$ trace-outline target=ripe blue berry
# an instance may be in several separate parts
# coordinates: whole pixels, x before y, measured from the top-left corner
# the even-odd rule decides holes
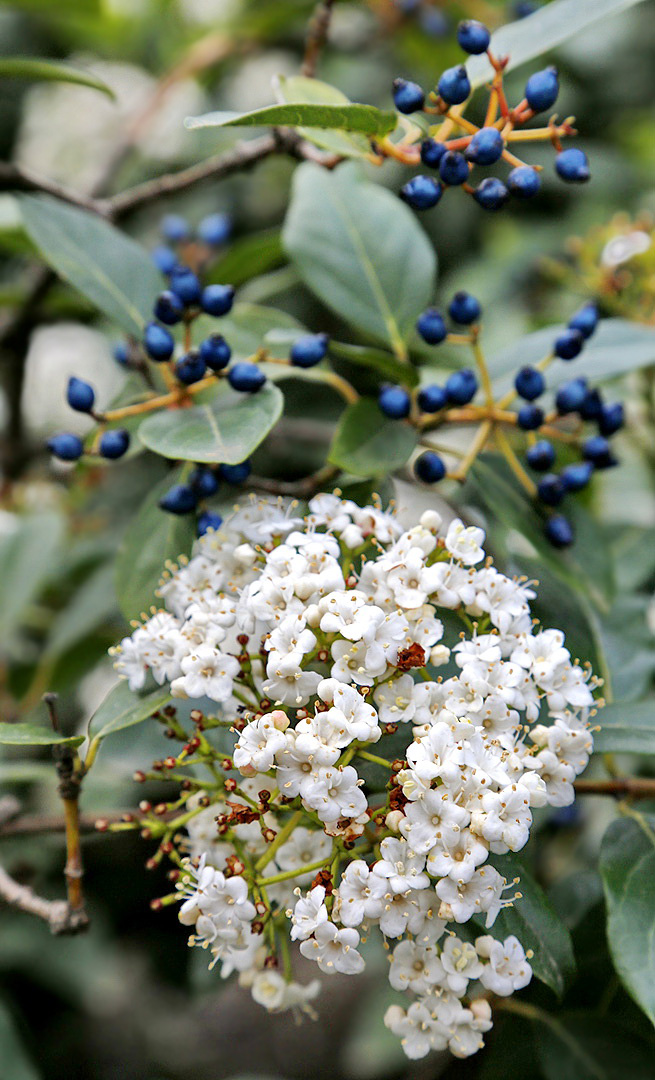
[[[586,340],[595,332],[599,319],[599,314],[597,306],[592,300],[581,307],[572,317],[569,321],[568,328],[580,331]]]
[[[459,23],[457,30],[457,40],[461,48],[466,52],[470,54],[477,55],[484,53],[488,48],[491,37],[490,32],[484,24],[476,20],[470,19]]]
[[[601,469],[612,467],[617,464],[617,460],[612,453],[608,439],[601,435],[597,435],[587,439],[583,445],[582,450],[585,460],[590,461],[596,468]]]
[[[425,100],[425,94],[422,88],[416,83],[399,78],[396,78],[393,83],[393,98],[396,109],[403,114],[409,114],[420,110],[423,108]]]
[[[520,369],[515,378],[514,384],[517,394],[524,399],[528,401],[532,401],[536,399],[544,392],[546,385],[545,379],[542,373],[536,368],[529,366],[525,366]]]
[[[199,515],[197,522],[197,535],[200,537],[205,535],[209,530],[218,531],[222,524],[223,519],[219,514],[206,511]]]
[[[205,465],[198,465],[192,472],[189,478],[189,483],[196,492],[200,498],[208,498],[214,495],[219,489],[219,480],[215,471],[211,468]]]
[[[424,175],[417,175],[407,182],[400,190],[399,195],[408,205],[417,210],[426,210],[435,206],[439,201],[443,192],[443,186],[432,178]]]
[[[266,381],[266,375],[256,364],[245,361],[236,363],[229,371],[227,378],[233,389],[242,392],[248,392],[252,393],[256,392],[262,388]]]
[[[171,289],[179,298],[185,306],[190,306],[199,303],[201,295],[201,285],[197,276],[189,267],[183,266],[176,266],[170,274],[170,285]]]
[[[234,298],[234,287],[230,285],[213,284],[205,287],[202,292],[200,302],[203,311],[212,316],[219,317],[228,313],[232,309]]]
[[[561,475],[561,479],[567,492],[577,492],[581,490],[588,484],[593,472],[593,464],[589,461],[583,461],[568,465],[562,469]]]
[[[559,476],[550,472],[544,476],[539,482],[537,486],[538,496],[543,503],[550,506],[555,506],[559,504],[564,496],[565,492],[564,484]]]
[[[624,425],[624,408],[622,403],[613,403],[602,406],[598,420],[600,434],[607,437],[612,435],[618,431]]]
[[[69,380],[67,390],[67,401],[70,407],[77,411],[85,413],[90,412],[93,408],[95,400],[95,393],[93,387],[85,381],[73,376]]]
[[[231,348],[221,334],[213,333],[206,339],[202,341],[199,347],[199,352],[207,367],[216,372],[224,369],[228,364],[231,358]]]
[[[164,239],[172,243],[178,243],[189,238],[191,230],[189,224],[181,215],[170,214],[164,216],[161,222],[160,229],[162,235]]]
[[[537,194],[541,186],[541,182],[539,174],[536,169],[530,166],[518,166],[509,173],[508,180],[508,186],[511,193],[521,199],[527,199],[531,198]]]
[[[602,396],[599,390],[591,388],[588,392],[579,410],[579,414],[583,420],[599,420],[603,406]]]
[[[546,440],[540,440],[532,446],[528,447],[526,454],[526,459],[531,468],[540,472],[545,472],[553,466],[556,456],[555,450],[552,444]]]
[[[472,295],[465,291],[458,291],[453,297],[448,308],[448,313],[453,322],[463,325],[469,325],[477,322],[480,318],[482,313],[482,309],[479,301]]]
[[[155,318],[168,325],[174,325],[180,321],[184,312],[184,306],[179,296],[170,290],[166,290],[159,295],[155,303],[153,311]]]
[[[242,484],[247,480],[251,472],[251,463],[247,460],[234,465],[222,464],[219,467],[219,476],[228,483],[234,485]]]
[[[570,148],[560,152],[555,159],[555,167],[558,174],[564,181],[574,183],[583,183],[589,180],[590,176],[589,164],[586,154],[578,148]]]
[[[555,401],[557,410],[562,416],[573,412],[577,412],[582,408],[588,393],[588,389],[586,379],[582,378],[576,378],[562,385],[557,391]]]
[[[227,214],[219,213],[214,213],[203,218],[199,224],[197,230],[198,239],[209,246],[214,247],[218,247],[224,244],[230,237],[232,228],[230,219]]]
[[[478,387],[478,381],[473,369],[463,369],[453,373],[448,377],[445,387],[448,400],[451,404],[465,405],[469,403],[474,397]]]
[[[123,456],[127,452],[130,442],[130,436],[127,430],[123,429],[113,429],[103,432],[98,443],[99,454],[104,457],[110,459],[117,459]]]
[[[324,333],[305,335],[295,341],[290,351],[290,360],[293,365],[306,369],[315,366],[326,356],[329,340],[328,335]]]
[[[159,501],[160,508],[168,512],[178,515],[183,515],[189,513],[194,510],[197,504],[197,496],[192,487],[186,484],[175,484]]]
[[[558,514],[550,517],[545,524],[544,531],[545,536],[554,547],[563,548],[570,546],[574,540],[574,535],[572,526],[568,519],[562,515]]]
[[[519,410],[517,416],[517,424],[521,429],[530,431],[535,430],[541,426],[544,421],[544,412],[540,407],[532,403],[525,403]]]
[[[64,433],[51,437],[47,442],[47,447],[54,456],[64,461],[75,461],[79,459],[83,452],[83,443],[79,437],[70,433]]]
[[[490,177],[483,180],[478,186],[474,193],[474,197],[481,207],[488,210],[493,211],[500,209],[505,203],[509,196],[509,191],[503,182],[497,178]]]
[[[554,344],[554,351],[555,355],[568,362],[578,356],[582,349],[584,344],[584,339],[582,334],[579,330],[573,329],[566,329],[562,334],[558,336]]]
[[[504,141],[499,129],[492,127],[484,127],[474,134],[466,151],[466,158],[475,164],[484,166],[493,164],[499,160],[504,150]]]
[[[130,361],[130,349],[126,342],[117,342],[113,348],[113,356],[117,363],[118,363],[122,366],[127,366]]]
[[[416,324],[417,331],[426,343],[433,345],[440,344],[446,337],[448,333],[444,318],[436,308],[428,308],[419,317]]]
[[[430,451],[426,451],[417,458],[414,464],[414,471],[417,477],[425,483],[431,484],[440,481],[446,475],[446,467],[444,461],[436,452]]]
[[[539,72],[534,73],[528,80],[525,87],[524,95],[531,109],[535,112],[544,111],[552,107],[556,100],[559,92],[559,85],[557,69],[551,66]]]
[[[446,152],[446,148],[444,144],[432,138],[427,138],[421,142],[420,151],[421,160],[424,165],[433,168],[438,168],[441,159]]]
[[[176,361],[175,368],[175,374],[178,380],[186,385],[190,385],[199,381],[203,378],[206,372],[206,363],[199,351],[193,350],[188,353]]]
[[[175,346],[175,342],[169,331],[155,322],[151,322],[146,327],[144,335],[144,346],[147,353],[150,358],[159,362],[168,360],[172,356]]]
[[[160,272],[166,275],[170,274],[177,264],[177,257],[174,251],[162,245],[157,247],[152,251],[151,256],[153,262]]]
[[[419,392],[417,398],[417,402],[421,411],[425,413],[434,413],[445,407],[448,401],[446,390],[435,384],[423,387]]]
[[[471,93],[471,87],[466,70],[463,64],[443,71],[438,83],[438,92],[443,101],[450,105],[462,104]]]
[[[469,173],[469,165],[464,155],[456,151],[447,151],[443,156],[439,165],[439,172],[441,180],[446,184],[450,186],[462,185],[468,179]]]
[[[385,386],[380,391],[378,398],[378,404],[380,409],[384,415],[392,419],[401,419],[407,417],[410,411],[410,395],[405,389],[399,386]]]

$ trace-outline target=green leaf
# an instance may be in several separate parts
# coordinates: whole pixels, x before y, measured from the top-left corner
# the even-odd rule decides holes
[[[88,211],[67,205],[49,196],[20,195],[20,205],[26,231],[44,259],[51,267],[127,333],[140,337],[146,323],[151,317],[155,297],[162,287],[162,277],[143,248],[108,222]]]
[[[108,735],[140,723],[150,718],[154,712],[164,707],[171,699],[170,688],[163,687],[141,696],[130,690],[126,681],[121,681],[106,697],[92,717],[89,724],[89,738],[102,740]]]
[[[342,416],[334,436],[328,459],[331,463],[357,476],[369,477],[385,475],[403,466],[411,454],[417,442],[417,433],[413,428],[401,421],[386,420],[380,412],[376,402],[366,399],[362,399],[355,404],[348,406]]]
[[[34,723],[10,723],[0,720],[0,744],[24,746],[67,745],[74,747],[80,745],[84,740],[84,736],[66,736],[59,733],[50,728]]]
[[[411,211],[390,192],[365,180],[354,165],[345,164],[330,172],[312,163],[305,163],[295,172],[292,197],[283,232],[283,242],[305,284],[329,307],[348,323],[390,346],[399,359],[407,359],[406,340],[412,335],[416,318],[432,299],[435,287],[436,259],[432,245]]]
[[[38,783],[53,783],[54,777],[53,764],[36,760],[24,761],[9,760],[11,761],[0,761],[0,783],[5,784]]]
[[[616,1024],[613,1019],[593,1013],[571,1012],[555,1017],[544,1013],[536,1019],[545,1021],[536,1025],[535,1030],[537,1051],[545,1080],[639,1080],[653,1080],[653,1048],[633,1031]]]
[[[397,113],[390,111],[382,111],[370,105],[346,103],[338,105],[326,104],[291,103],[271,105],[249,113],[213,112],[196,117],[190,117],[185,120],[185,127],[191,130],[213,127],[255,127],[268,126],[311,127],[361,133],[378,137],[382,137],[395,129],[397,122]]]
[[[113,583],[114,569],[110,563],[105,563],[89,576],[57,618],[50,632],[46,645],[45,656],[49,659],[59,656],[92,633],[103,623],[117,613]]]
[[[331,340],[329,348],[330,355],[349,363],[375,372],[385,379],[413,388],[419,385],[419,376],[417,371],[414,367],[399,361],[391,354],[382,350],[369,347],[354,345]]]
[[[0,1001],[0,1047],[2,1054],[3,1071],[8,1080],[40,1080],[41,1074],[34,1064],[26,1048],[15,1023],[9,1008],[5,1006],[4,1002]],[[25,1033],[29,1037],[29,1030]]]
[[[206,282],[231,284],[236,287],[283,264],[286,260],[281,241],[281,229],[275,228],[249,234],[234,241],[206,275]]]
[[[63,543],[64,533],[63,519],[55,513],[29,515],[20,520],[15,530],[0,537],[0,649],[12,648],[16,631],[21,624],[26,608],[36,598],[50,576],[58,553]]]
[[[623,752],[636,754],[655,755],[655,697],[641,702],[624,702],[608,705],[599,712],[597,720],[601,730],[594,733],[594,751],[601,753]]]
[[[350,104],[349,99],[340,90],[319,80],[301,76],[293,76],[288,78],[281,77],[277,80],[276,91],[281,101],[287,103],[313,103],[343,106]],[[365,158],[371,154],[370,140],[361,134],[346,132],[342,130],[328,130],[302,126],[298,131],[301,136],[321,148],[344,157]]]
[[[0,78],[19,78],[34,81],[56,81],[77,84],[101,91],[114,100],[115,95],[112,89],[104,82],[92,74],[61,63],[39,59],[20,57],[0,58]]]
[[[503,27],[493,34],[490,49],[494,56],[510,56],[507,72],[553,49],[560,44],[579,33],[594,22],[608,18],[635,5],[641,0],[555,0],[531,14],[529,18],[515,21]],[[472,57],[466,66],[473,89],[493,79],[494,71],[485,55]]]
[[[207,463],[237,464],[245,460],[263,440],[282,415],[283,397],[279,389],[269,382],[254,394],[241,393],[233,390],[224,382],[219,385],[210,402],[187,409],[166,411],[149,416],[140,426],[138,433],[140,439],[148,448],[167,458]]]
[[[119,548],[115,566],[115,588],[120,607],[127,619],[135,618],[158,602],[155,593],[161,578],[165,564],[168,560],[175,561],[181,555],[190,554],[195,536],[193,516],[169,514],[158,507],[159,499],[176,483],[182,480],[182,468],[165,476],[151,491],[126,531]]]
[[[635,812],[635,817],[614,821],[603,836],[600,858],[600,870],[604,885],[607,911],[607,938],[614,966],[625,987],[650,1020],[655,1025],[655,817]]]

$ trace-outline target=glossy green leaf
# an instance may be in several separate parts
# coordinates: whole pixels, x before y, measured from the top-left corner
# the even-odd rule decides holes
[[[18,520],[17,529],[0,537],[0,648],[10,648],[15,644],[14,636],[23,619],[27,606],[36,598],[53,571],[53,566],[63,543],[64,535],[64,520],[57,514],[53,512],[30,515]]]
[[[167,458],[207,463],[237,464],[245,460],[263,440],[282,415],[283,397],[279,389],[269,382],[258,392],[251,394],[234,391],[225,383],[220,384],[209,402],[186,409],[166,411],[149,416],[139,427],[139,437],[146,447]]]
[[[614,965],[625,987],[650,1020],[655,1025],[655,817],[640,814],[635,818],[623,818],[612,823],[603,838],[600,859],[600,869],[604,884],[607,912],[607,938]]]
[[[619,1026],[612,1017],[584,1012],[572,1012],[547,1017],[547,1022],[538,1022],[548,1015],[543,1013],[535,1026],[537,1052],[545,1080],[647,1080],[653,1080],[653,1048],[632,1030]]]
[[[277,95],[282,102],[289,103],[325,104],[338,106],[349,105],[349,99],[338,89],[319,80],[302,76],[281,77],[277,80],[276,87]],[[359,158],[366,158],[371,152],[370,140],[364,135],[351,132],[308,127],[301,127],[297,130],[300,135],[321,148],[344,157]]]
[[[21,211],[26,231],[44,259],[62,278],[70,283],[96,307],[126,332],[139,337],[150,318],[155,297],[162,287],[162,278],[145,249],[114,226],[91,212],[67,205],[49,196],[41,195],[20,195]]]
[[[284,244],[305,284],[346,322],[390,346],[397,357],[404,359],[407,353],[405,342],[412,335],[416,318],[432,299],[435,287],[436,260],[432,245],[412,212],[390,192],[366,180],[352,163],[343,165],[331,172],[306,162],[295,172],[292,197],[283,232]]]
[[[190,117],[185,120],[185,126],[189,129],[274,126],[322,128],[360,133],[380,137],[394,130],[397,123],[397,113],[390,111],[381,111],[373,106],[349,103],[338,104],[296,103],[270,105],[248,113],[222,112],[212,112],[196,117]]]
[[[6,57],[0,59],[0,78],[13,78],[26,79],[32,81],[53,81],[77,84],[101,91],[111,98],[115,98],[113,90],[105,83],[94,75],[66,64],[40,59],[21,57]]]
[[[621,752],[637,754],[655,755],[655,697],[639,702],[621,702],[605,706],[599,713],[595,721],[601,729],[594,733],[594,751],[604,753]]]
[[[102,739],[111,734],[149,719],[154,712],[164,707],[171,699],[169,687],[163,687],[141,696],[130,690],[126,681],[121,681],[107,696],[92,717],[89,724],[89,737]]]
[[[68,745],[72,747],[80,745],[84,740],[84,736],[66,736],[40,724],[26,722],[22,723],[10,723],[0,720],[0,744],[20,746]]]
[[[410,456],[417,442],[417,434],[414,428],[400,421],[386,420],[381,413],[376,402],[369,399],[362,399],[355,404],[348,406],[342,415],[331,446],[328,460],[348,472],[361,477],[383,476],[403,466]]]

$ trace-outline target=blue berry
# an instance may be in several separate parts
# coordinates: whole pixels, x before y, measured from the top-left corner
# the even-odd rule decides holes
[[[444,144],[432,138],[427,138],[420,143],[420,154],[422,163],[427,166],[433,168],[438,168],[441,159],[446,152],[446,148]]]
[[[601,469],[612,467],[617,464],[617,460],[612,453],[608,439],[601,435],[597,435],[587,439],[583,445],[582,450],[585,460],[590,461],[596,468]]]
[[[589,461],[583,461],[568,465],[562,469],[561,475],[561,479],[567,492],[577,492],[583,489],[588,483],[593,473],[593,464]]]
[[[416,330],[424,341],[429,344],[434,345],[440,344],[446,337],[448,332],[444,318],[436,308],[428,308],[419,317],[416,324]]]
[[[183,515],[189,513],[195,509],[198,500],[196,493],[191,486],[184,484],[175,484],[159,501],[160,508],[168,512],[178,515]]]
[[[51,437],[47,442],[47,447],[54,456],[64,461],[77,461],[81,456],[84,449],[82,441],[79,437],[71,433],[64,433]]]
[[[328,335],[324,333],[303,335],[294,342],[290,351],[290,360],[292,365],[304,368],[311,368],[320,362],[326,356],[329,340]]]
[[[443,101],[450,105],[454,105],[462,103],[467,99],[471,92],[471,87],[466,70],[463,64],[443,71],[438,83],[438,92]]]
[[[625,420],[623,403],[613,403],[602,406],[598,420],[600,434],[607,437],[612,435],[622,428]]]
[[[451,404],[464,405],[469,403],[474,397],[478,387],[478,381],[473,369],[463,369],[453,373],[448,377],[445,387],[448,400]]]
[[[482,181],[474,192],[474,197],[481,207],[488,210],[493,211],[500,209],[505,203],[509,196],[509,191],[503,182],[497,178],[488,177]]]
[[[573,315],[568,324],[568,328],[580,331],[586,340],[595,332],[599,319],[599,314],[597,306],[592,300],[584,305]]]
[[[582,419],[587,421],[599,419],[603,408],[603,403],[601,394],[598,389],[592,389],[588,391],[583,402],[578,411]]]
[[[193,350],[188,353],[176,361],[175,368],[175,374],[178,380],[186,385],[190,385],[199,381],[203,378],[206,372],[206,363],[199,351]]]
[[[122,366],[127,366],[130,362],[130,349],[126,342],[117,342],[113,348],[113,356],[117,363],[118,363]]]
[[[526,452],[526,459],[531,468],[540,472],[545,472],[553,466],[556,456],[555,450],[552,444],[546,440],[541,440],[528,448]]]
[[[73,376],[69,380],[67,390],[67,401],[70,407],[79,412],[87,413],[92,410],[95,402],[95,393],[93,387],[85,381]]]
[[[564,181],[574,183],[583,183],[589,180],[590,176],[589,164],[586,154],[578,148],[570,148],[560,152],[555,159],[555,168],[557,173]]]
[[[153,311],[155,318],[168,325],[174,325],[180,321],[184,313],[184,306],[178,295],[170,290],[166,290],[159,295],[155,303]]]
[[[579,412],[583,405],[588,393],[588,389],[586,379],[582,378],[576,378],[562,385],[557,391],[555,401],[557,411],[562,415],[574,412]]]
[[[521,199],[528,199],[534,197],[539,191],[541,186],[541,182],[539,174],[536,169],[530,166],[519,166],[510,171],[507,182],[510,192],[517,197]]]
[[[188,223],[181,215],[170,214],[164,216],[161,222],[160,230],[164,239],[172,243],[177,243],[186,240],[190,237],[190,227]]]
[[[552,545],[558,548],[564,548],[570,546],[574,540],[574,535],[572,526],[568,519],[562,515],[558,514],[550,517],[545,524],[544,533],[546,537]]]
[[[439,172],[441,180],[446,184],[450,186],[462,185],[468,179],[469,173],[469,165],[464,155],[456,151],[447,151],[443,156],[439,165]]]
[[[166,275],[170,274],[177,264],[177,257],[174,251],[167,247],[162,245],[157,247],[152,251],[151,256],[153,262],[160,272]]]
[[[242,484],[247,480],[251,472],[251,463],[247,460],[234,465],[222,464],[219,467],[219,476],[228,483],[234,485]]]
[[[229,312],[233,305],[235,289],[230,285],[212,284],[205,287],[202,292],[200,300],[200,304],[204,312],[210,315],[217,317],[223,316]]]
[[[205,535],[209,530],[218,531],[222,525],[223,519],[219,514],[206,511],[199,515],[197,522],[197,535],[200,537]]]
[[[99,454],[104,457],[110,459],[117,459],[123,456],[127,452],[130,442],[130,436],[127,430],[123,429],[113,429],[103,432],[98,443]]]
[[[423,413],[434,413],[444,408],[448,401],[446,390],[435,384],[423,387],[419,392],[417,398],[417,402],[420,409]]]
[[[453,297],[448,308],[448,313],[453,322],[463,325],[469,325],[476,322],[481,318],[482,310],[479,300],[465,291],[458,291]]]
[[[399,78],[396,78],[393,83],[393,98],[396,109],[403,114],[409,114],[423,109],[425,101],[425,94],[422,88],[416,83]]]
[[[227,378],[233,389],[242,392],[248,392],[252,393],[256,392],[262,388],[266,381],[266,375],[256,364],[245,361],[236,363],[229,371]]]
[[[207,367],[216,372],[224,369],[228,364],[231,358],[231,348],[221,334],[213,333],[206,339],[202,341],[199,347],[199,352]]]
[[[414,464],[414,471],[417,477],[425,483],[431,484],[440,481],[446,474],[446,467],[444,461],[436,452],[430,451],[426,451],[417,458]]]
[[[168,330],[156,323],[151,321],[146,327],[144,335],[144,345],[146,352],[151,359],[159,362],[169,360],[174,351],[175,345],[174,339]]]
[[[543,503],[550,506],[555,506],[559,504],[564,496],[565,492],[564,484],[559,476],[550,472],[544,476],[539,482],[537,486],[538,496]]]
[[[199,224],[197,230],[198,239],[202,242],[212,247],[218,247],[224,244],[230,237],[232,229],[231,220],[227,214],[219,213],[214,213],[203,218]]]
[[[552,66],[530,76],[525,87],[524,95],[531,109],[535,112],[544,111],[552,107],[556,100],[559,92],[559,85],[557,69]]]
[[[202,293],[200,282],[197,276],[189,267],[183,266],[176,266],[170,275],[170,286],[185,306],[191,306],[199,303]]]
[[[469,161],[481,166],[491,165],[499,160],[504,150],[504,141],[499,129],[492,127],[484,127],[474,134],[466,150],[466,157]]]
[[[517,394],[527,401],[532,401],[536,399],[544,392],[546,385],[545,379],[542,373],[536,368],[529,366],[525,366],[520,369],[515,378],[514,384]]]
[[[417,210],[426,210],[435,206],[439,201],[443,192],[443,186],[432,178],[424,175],[417,175],[407,182],[400,190],[399,195],[408,205]]]
[[[582,334],[579,330],[573,329],[566,329],[562,334],[558,336],[554,344],[554,351],[555,355],[568,362],[578,356],[582,349],[584,344],[584,339]]]
[[[484,24],[474,19],[461,21],[457,29],[457,40],[460,46],[465,52],[475,55],[482,54],[488,49],[491,37],[490,32]]]
[[[403,388],[399,386],[385,386],[380,391],[378,398],[378,404],[380,409],[384,415],[392,419],[402,419],[409,415],[411,402],[409,393]]]
[[[201,498],[208,498],[214,495],[219,489],[219,480],[215,471],[206,465],[199,465],[194,469],[189,478],[189,483]]]
[[[521,429],[530,431],[535,430],[541,426],[544,421],[544,412],[540,407],[532,403],[525,403],[519,410],[517,416],[517,424]]]

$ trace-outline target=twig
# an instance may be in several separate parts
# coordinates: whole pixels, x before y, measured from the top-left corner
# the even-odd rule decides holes
[[[73,927],[70,923],[69,918],[70,914],[67,901],[61,900],[48,900],[37,895],[30,887],[19,884],[0,866],[0,897],[7,903],[27,913],[35,915],[48,923],[53,933],[57,934],[73,932]]]
[[[318,59],[327,39],[334,4],[334,0],[320,0],[308,25],[305,47],[305,52],[301,72],[303,76],[312,78],[315,76]]]
[[[33,835],[43,833],[61,833],[65,827],[65,819],[63,815],[46,816],[42,815],[29,815],[10,821],[0,819],[0,840],[6,837],[25,835]],[[79,815],[79,827],[81,832],[95,832],[97,820],[110,823],[122,821],[127,813],[132,811],[113,812],[95,814]]]
[[[52,195],[62,201],[97,213],[102,211],[99,208],[99,201],[82,193],[69,189],[50,179],[39,175],[30,170],[15,164],[6,162],[0,162],[0,191],[38,192]]]
[[[645,798],[655,798],[655,779],[628,777],[622,777],[608,780],[579,780],[574,783],[575,790],[578,794],[603,795],[610,795],[618,797]]]
[[[67,912],[68,916],[66,929],[70,932],[82,931],[88,924],[82,885],[83,870],[80,839],[79,816],[79,800],[83,771],[76,751],[67,744],[53,746],[53,751],[59,783],[58,792],[63,801],[67,856],[64,872],[67,888]],[[59,729],[56,707],[57,695],[49,693],[43,696],[55,732]]]

